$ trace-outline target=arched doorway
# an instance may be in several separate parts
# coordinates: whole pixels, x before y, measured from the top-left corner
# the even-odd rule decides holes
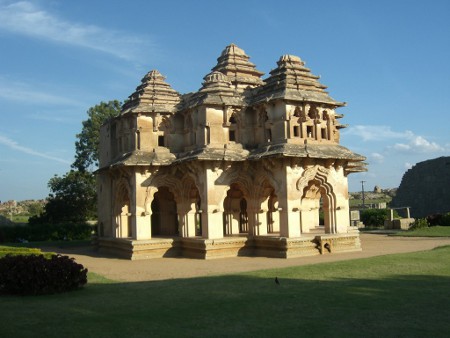
[[[271,195],[268,200],[267,224],[267,233],[270,234],[275,234],[280,232],[280,220],[279,213],[278,198],[276,195],[272,194]]]
[[[311,180],[304,189],[303,195],[301,203],[302,208],[301,217],[301,229],[302,233],[307,233],[312,232],[323,231],[326,233],[333,233],[334,226],[333,225],[334,219],[333,214],[334,210],[332,206],[333,204],[332,196],[325,185],[321,184],[321,182],[317,180]]]
[[[177,209],[177,205],[172,194],[167,187],[160,187],[156,193],[154,194],[154,198],[151,204],[152,214],[151,218],[151,222],[152,236],[179,236],[178,220]]]
[[[117,194],[116,202],[115,215],[116,230],[115,232],[116,238],[131,238],[133,235],[131,221],[130,199],[128,191],[126,188],[122,187]]]
[[[248,221],[247,206],[247,202],[245,198],[243,196],[240,201],[239,220],[239,233],[248,233]]]
[[[247,205],[247,201],[242,191],[238,185],[234,183],[227,192],[227,195],[224,201],[224,235],[235,235],[243,233],[248,233],[248,222]]]

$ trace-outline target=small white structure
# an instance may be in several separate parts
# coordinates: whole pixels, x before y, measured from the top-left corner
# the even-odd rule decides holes
[[[101,250],[112,251],[124,257],[135,259],[169,256],[180,256],[203,258],[243,255],[286,257],[318,254],[327,252],[360,250],[359,233],[354,227],[350,227],[347,174],[364,170],[364,158],[339,145],[339,130],[345,127],[337,121],[343,116],[334,111],[345,104],[332,100],[324,87],[297,56],[283,55],[265,81],[243,50],[232,44],[226,47],[211,73],[205,76],[203,84],[198,92],[180,95],[165,82],[165,78],[156,70],[149,72],[123,107],[121,114],[102,126],[100,144],[100,168],[98,173],[99,227],[99,245]],[[324,225],[319,224],[319,210],[323,211]]]

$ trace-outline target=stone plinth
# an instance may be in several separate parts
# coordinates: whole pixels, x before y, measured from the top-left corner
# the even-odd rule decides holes
[[[182,248],[183,256],[193,258],[206,259],[230,257],[245,256],[252,256],[252,241],[245,237],[225,237],[227,238],[216,239],[186,238],[182,239]]]
[[[110,253],[120,257],[133,260],[168,257],[185,257],[201,259],[209,259],[231,257],[246,256],[250,257],[255,256],[277,258],[285,258],[304,257],[330,253],[360,251],[361,247],[358,232],[345,234],[331,234],[293,238],[264,236],[257,236],[252,238],[244,236],[232,236],[219,239],[189,238],[156,238],[149,240],[107,239],[99,239],[100,252]]]
[[[310,256],[319,254],[316,244],[313,237],[290,238],[280,237],[255,237],[255,255],[260,256],[276,258],[286,258]]]
[[[403,219],[385,220],[384,227],[386,229],[391,229],[408,230],[410,227],[413,222],[414,224],[415,219],[413,218],[401,218]]]
[[[334,253],[339,252],[347,252],[360,251],[362,250],[359,235],[359,231],[354,233],[342,234],[329,235],[331,234],[321,235],[315,237],[315,242],[317,243],[320,254]]]
[[[113,254],[119,257],[134,260],[169,257],[177,257],[181,255],[181,246],[180,239],[176,238],[159,238],[148,240],[112,239],[114,238],[101,238],[98,242],[100,252]]]

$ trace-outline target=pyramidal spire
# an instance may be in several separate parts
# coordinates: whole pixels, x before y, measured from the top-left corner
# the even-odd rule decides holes
[[[338,106],[344,105],[344,103],[338,102],[331,98],[325,90],[327,87],[322,84],[318,81],[320,77],[312,74],[310,69],[306,67],[304,62],[298,56],[290,55],[283,55],[280,58],[275,69],[270,72],[270,77],[265,80],[265,84],[258,93],[258,96],[270,96],[274,98],[282,98],[295,100],[319,102],[332,104]]]
[[[122,114],[133,112],[136,113],[157,112],[164,113],[173,113],[177,104],[180,102],[180,94],[176,91],[165,81],[165,77],[157,70],[151,70],[142,78],[141,83],[136,89],[134,93],[129,96],[129,100],[123,105]]]
[[[228,77],[234,87],[238,90],[243,90],[248,87],[252,88],[263,84],[261,77],[264,73],[257,70],[254,64],[249,61],[250,57],[246,55],[243,49],[234,44],[230,44],[222,51],[221,56],[217,59],[218,63],[211,71],[217,71],[222,73]]]

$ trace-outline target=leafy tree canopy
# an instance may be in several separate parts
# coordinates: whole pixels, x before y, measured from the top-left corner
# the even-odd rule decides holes
[[[115,101],[103,102],[92,107],[87,111],[88,119],[82,122],[82,132],[76,135],[77,139],[78,139],[75,144],[76,151],[75,160],[71,167],[80,171],[91,171],[98,166],[99,152],[99,136],[100,126],[109,119],[116,116],[120,113],[121,105],[120,101],[114,100]]]
[[[121,103],[116,100],[102,103],[90,108],[87,112],[89,118],[82,122],[82,128],[81,133],[76,135],[78,139],[75,144],[76,151],[75,160],[72,166],[73,170],[61,177],[56,175],[48,181],[48,186],[51,191],[48,198],[48,201],[44,208],[44,212],[38,216],[29,218],[30,223],[72,223],[83,222],[89,219],[95,218],[97,205],[96,192],[96,184],[95,175],[93,172],[98,165],[99,153],[100,126],[109,119],[116,116],[120,113]]]
[[[95,176],[91,173],[72,170],[61,177],[56,175],[50,179],[48,185],[51,191],[43,214],[36,218],[30,218],[30,223],[40,223],[45,222],[52,223],[83,222],[94,217],[96,212],[96,191]]]

